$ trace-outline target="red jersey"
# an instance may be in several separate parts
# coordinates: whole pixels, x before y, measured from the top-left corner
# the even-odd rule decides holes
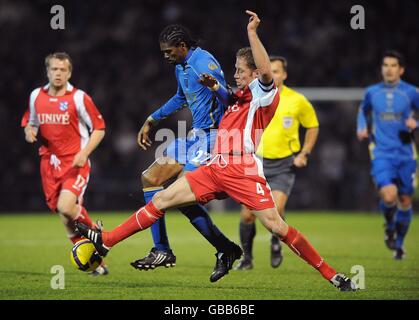
[[[273,117],[279,102],[279,93],[273,82],[267,86],[263,84],[257,79],[255,79],[237,95],[238,99],[234,105],[228,107],[219,125],[215,146],[213,152],[215,154],[243,154],[254,153],[258,145],[263,132]]]
[[[25,126],[28,118],[28,123],[33,126],[39,128],[39,132],[42,138],[42,146],[40,149],[40,154],[50,153],[58,156],[73,155],[77,153],[87,145],[90,136],[90,132],[96,129],[105,129],[105,122],[91,98],[83,91],[75,88],[68,82],[66,93],[62,96],[49,96],[48,91],[49,85],[33,90],[30,96],[29,107],[29,112],[23,116],[21,125]]]

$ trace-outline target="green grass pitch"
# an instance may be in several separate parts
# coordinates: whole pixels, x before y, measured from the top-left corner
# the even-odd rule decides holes
[[[365,289],[354,293],[340,293],[307,264],[294,255],[288,248],[284,248],[284,263],[277,269],[271,269],[269,259],[269,234],[258,222],[254,248],[254,269],[250,271],[232,271],[217,283],[209,283],[209,276],[215,264],[214,250],[192,226],[184,216],[171,211],[167,216],[167,224],[171,245],[177,257],[177,266],[171,269],[159,268],[153,271],[139,271],[132,268],[128,263],[145,255],[152,245],[149,229],[133,236],[112,249],[106,260],[112,273],[105,277],[94,278],[72,267],[69,259],[71,244],[67,239],[59,218],[51,214],[0,215],[0,299],[142,299],[155,300],[188,299],[192,300],[203,299],[229,300],[264,299],[274,300],[293,299],[419,299],[419,224],[413,221],[405,243],[407,258],[403,261],[393,261],[391,252],[383,245],[383,219],[377,214],[368,214],[289,212],[286,221],[303,232],[329,264],[351,277],[356,276],[350,272],[353,265],[362,265],[365,271]],[[227,236],[238,243],[239,213],[215,214],[211,215],[214,221]],[[102,218],[106,229],[113,228],[128,217],[129,213],[94,213],[91,218]],[[51,288],[51,268],[55,265],[63,265],[65,272],[65,290],[55,290]]]

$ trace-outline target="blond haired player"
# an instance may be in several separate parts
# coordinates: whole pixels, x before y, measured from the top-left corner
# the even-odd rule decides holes
[[[264,174],[271,188],[277,209],[282,218],[285,219],[285,206],[294,184],[295,178],[295,168],[301,168],[307,166],[308,158],[317,140],[319,129],[319,123],[314,109],[310,102],[301,94],[284,85],[287,75],[287,60],[280,56],[271,56],[270,59],[274,81],[280,92],[280,102],[273,118],[263,134],[256,154],[263,159]],[[244,251],[244,256],[237,266],[237,270],[253,269],[252,254],[253,240],[256,234],[255,215],[246,207],[242,205],[240,228],[239,228],[241,244]],[[276,235],[272,235],[271,242],[271,267],[276,268],[281,264],[283,259],[280,241]],[[299,128],[301,124],[306,130],[304,143],[301,149],[299,135]]]
[[[41,145],[39,149],[42,185],[47,205],[52,212],[58,212],[61,219],[66,227],[69,239],[74,243],[82,239],[81,235],[75,230],[75,221],[82,222],[94,228],[94,226],[83,204],[83,196],[87,186],[91,169],[89,157],[102,140],[105,134],[105,123],[103,118],[90,96],[81,90],[74,87],[69,83],[73,67],[71,57],[66,52],[57,52],[49,55],[44,59],[49,83],[45,86],[34,89],[30,95],[28,110],[23,117],[21,124],[24,128],[25,138],[28,143],[35,143],[40,138]],[[92,275],[101,275],[108,274],[108,268],[103,264],[94,271]]]

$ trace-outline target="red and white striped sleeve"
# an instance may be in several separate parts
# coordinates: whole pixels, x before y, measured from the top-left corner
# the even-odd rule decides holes
[[[25,124],[25,126],[28,124],[35,127],[39,127],[39,123],[37,115],[35,106],[35,102],[40,92],[41,88],[37,88],[31,92],[29,100],[29,105],[28,109],[23,116],[21,121],[21,125]]]
[[[77,110],[79,117],[89,128],[90,132],[94,130],[101,130],[105,129],[105,122],[101,114],[90,96],[81,90],[77,90],[77,91],[74,95],[74,99],[76,104]]]
[[[275,85],[273,79],[270,84],[264,84],[258,79],[254,79],[249,85],[249,89],[251,90],[252,94],[253,100],[258,100],[259,102],[259,107],[266,107],[271,105],[274,101],[278,91]]]

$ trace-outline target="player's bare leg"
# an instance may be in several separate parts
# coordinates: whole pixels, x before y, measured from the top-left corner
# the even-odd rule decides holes
[[[142,173],[141,177],[141,181],[144,188],[159,187],[161,186],[170,179],[179,175],[183,171],[183,166],[178,163],[173,159],[169,157],[161,157],[154,162]]]
[[[185,177],[182,177],[176,181],[168,188],[161,192],[156,194],[153,198],[153,203],[158,210],[162,211],[166,210],[170,208],[176,208],[187,205],[196,203],[196,199],[195,195],[190,187],[188,182]]]
[[[71,222],[78,220],[79,221],[91,227],[95,226],[94,225],[89,216],[85,208],[77,204],[77,196],[72,192],[67,190],[63,190],[60,194],[57,205],[57,209],[58,213],[67,219],[62,221],[68,221],[67,226],[71,229]]]
[[[398,193],[397,195],[398,191],[397,186],[393,184],[382,187],[379,191],[379,193],[382,200],[388,205],[396,204]]]
[[[69,218],[66,216],[60,213],[59,212],[59,216],[66,229],[66,230],[68,237],[73,244],[74,244],[83,238],[76,230],[73,219]]]
[[[285,220],[285,208],[288,198],[288,196],[283,192],[279,190],[272,190],[272,194],[275,202],[278,213],[279,213],[283,220]]]
[[[66,190],[61,192],[58,201],[57,206],[57,210],[69,234],[76,234],[74,224],[74,220],[76,220],[80,212],[80,208],[77,204],[77,196],[71,192]],[[75,235],[75,238],[70,238],[73,243],[78,241],[80,236]]]
[[[396,250],[396,228],[395,217],[397,209],[397,196],[398,191],[396,185],[392,184],[383,187],[379,190],[380,200],[379,206],[382,213],[385,219],[385,226],[384,241],[387,247],[391,250]]]
[[[276,208],[272,208],[254,212],[259,219],[266,228],[280,237],[283,242],[288,245],[291,250],[313,267],[320,272],[323,277],[330,282],[340,290],[343,291],[352,291],[356,290],[356,286],[351,281],[351,280],[342,274],[338,274],[333,268],[328,265],[306,238],[296,229],[286,224],[279,214]]]

